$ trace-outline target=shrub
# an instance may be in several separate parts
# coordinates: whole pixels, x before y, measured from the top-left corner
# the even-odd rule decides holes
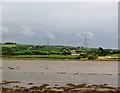
[[[91,54],[89,56],[88,54],[88,59],[90,60],[94,60],[99,56]]]

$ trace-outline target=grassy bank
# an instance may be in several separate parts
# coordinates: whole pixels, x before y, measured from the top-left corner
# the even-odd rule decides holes
[[[4,44],[0,44],[0,55],[2,55],[2,58],[21,59],[27,59],[31,60],[36,59],[41,59],[58,60],[83,60],[81,61],[86,60],[84,61],[88,60],[92,60],[96,61],[94,60],[103,61],[118,61],[120,58],[120,50],[114,49],[104,49],[100,47],[98,48],[86,48],[82,47],[66,46],[61,46],[55,45],[57,46],[49,45],[50,46],[46,45],[28,45],[22,44],[10,43],[6,43]]]
[[[48,59],[55,60],[59,60],[62,59],[60,60],[67,59],[78,59],[79,56],[65,55],[16,55],[14,56],[3,56],[2,58],[16,59]]]
[[[3,59],[15,59],[20,60],[18,59],[25,60],[72,60],[85,61],[92,61],[87,58],[81,58],[77,55],[15,55],[13,56],[2,56]],[[119,59],[117,58],[106,58],[98,59],[99,58],[92,60],[94,61],[119,61]]]

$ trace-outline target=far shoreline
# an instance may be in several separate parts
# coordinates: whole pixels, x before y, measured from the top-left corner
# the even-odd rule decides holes
[[[105,62],[103,61],[110,62],[108,61],[113,62],[119,62],[120,60],[120,59],[107,59],[109,58],[103,59],[97,59],[93,60],[85,59],[60,59],[46,58],[28,58],[24,57],[23,59],[23,57],[17,58],[11,56],[7,56],[5,57],[0,57],[2,60],[43,60],[56,61],[77,61],[84,62],[88,61],[88,62],[92,61],[97,62]]]

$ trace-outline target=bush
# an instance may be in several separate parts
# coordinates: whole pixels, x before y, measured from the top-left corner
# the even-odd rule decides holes
[[[14,50],[11,48],[6,47],[2,47],[2,55],[13,55],[14,54]]]
[[[88,54],[88,59],[90,60],[94,60],[99,56],[91,54],[89,56]]]
[[[87,54],[82,54],[81,53],[80,58],[87,58]]]

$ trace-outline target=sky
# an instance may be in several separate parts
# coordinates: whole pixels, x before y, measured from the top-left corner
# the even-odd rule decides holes
[[[87,33],[91,36],[88,38],[89,43],[89,47],[93,47],[114,48],[118,48],[118,3],[116,2],[41,2],[37,3],[33,2],[29,3],[30,2],[23,2],[19,3],[11,2],[13,3],[4,2],[2,5],[2,42],[14,42],[22,44],[38,44],[43,45],[47,44],[47,41],[49,37],[50,45],[62,45],[79,46],[83,46],[84,44],[85,38],[84,38],[86,33]]]

